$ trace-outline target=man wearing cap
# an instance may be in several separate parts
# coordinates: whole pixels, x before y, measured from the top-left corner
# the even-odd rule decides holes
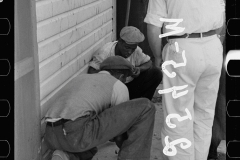
[[[100,66],[100,72],[95,74],[82,74],[76,77],[64,87],[60,95],[56,98],[51,107],[48,111],[45,117],[47,123],[44,138],[50,149],[56,150],[53,154],[53,159],[61,158],[64,160],[90,160],[95,153],[89,155],[89,150],[114,138],[124,133],[128,133],[128,138],[125,140],[120,142],[116,142],[120,150],[118,156],[119,160],[150,160],[150,150],[152,142],[152,138],[154,122],[155,108],[154,104],[146,98],[142,98],[130,100],[128,90],[124,83],[126,79],[131,73],[132,66],[129,61],[119,56],[113,56],[104,60]]]
[[[173,155],[166,154],[169,160],[206,160],[208,155],[211,140],[214,115],[216,101],[219,85],[219,79],[221,72],[223,57],[223,47],[215,31],[223,25],[225,5],[223,0],[149,0],[147,15],[144,20],[147,24],[147,31],[149,43],[155,57],[155,64],[160,67],[162,58],[164,62],[174,62],[177,64],[187,64],[179,67],[171,65],[166,65],[165,69],[170,73],[176,72],[176,77],[170,77],[166,74],[163,75],[163,89],[165,90],[173,87],[187,88],[178,90],[179,97],[174,97],[172,92],[163,94],[163,101],[164,119],[169,115],[176,114],[181,117],[186,116],[186,108],[192,117],[179,122],[178,118],[172,118],[171,123],[177,126],[171,129],[166,122],[161,131],[162,141],[163,147],[167,146],[165,139],[167,136],[169,142],[175,142],[180,139],[185,138],[192,143],[189,147],[184,148],[185,143],[175,145],[177,153]],[[168,42],[164,47],[163,51],[161,51],[161,39],[158,35],[169,34],[175,31],[168,28],[171,24],[183,30],[167,36]]]
[[[141,48],[138,47],[138,43],[142,42],[145,38],[143,34],[135,27],[131,26],[127,26],[122,29],[120,33],[120,38],[118,41],[110,42],[104,45],[104,46],[97,50],[89,64],[89,69],[88,73],[95,73],[99,71],[99,67],[103,60],[108,57],[117,55],[125,58],[134,66],[132,72],[132,76],[127,77],[126,86],[128,87],[130,98],[131,99],[142,97],[145,97],[151,100],[155,91],[157,87],[160,83],[162,79],[162,74],[160,70],[152,66],[152,62],[149,56],[143,53]]]

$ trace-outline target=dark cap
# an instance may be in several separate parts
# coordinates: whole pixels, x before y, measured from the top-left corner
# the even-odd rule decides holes
[[[129,61],[122,57],[118,56],[113,56],[109,57],[103,61],[100,65],[100,70],[109,69],[127,69],[132,70],[132,66],[133,67],[131,63]]]
[[[142,42],[145,38],[143,34],[138,28],[131,26],[127,26],[123,28],[122,29],[120,33],[121,40],[122,38],[126,43],[131,44],[136,44]]]

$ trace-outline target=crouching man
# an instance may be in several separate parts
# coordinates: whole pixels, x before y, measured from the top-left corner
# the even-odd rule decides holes
[[[143,97],[147,98],[151,100],[157,87],[161,83],[162,79],[162,72],[157,68],[153,66],[149,56],[143,53],[142,49],[137,45],[145,39],[144,35],[140,31],[140,30],[135,27],[131,26],[127,26],[122,29],[120,33],[120,38],[118,41],[110,42],[106,44],[97,50],[89,64],[90,65],[88,73],[95,73],[99,72],[99,67],[103,60],[111,56],[120,56],[124,58],[130,62],[134,66],[132,72],[134,73],[126,79],[128,80],[124,84],[128,87],[130,99],[138,98]]]
[[[100,66],[100,72],[95,74],[82,74],[75,78],[63,88],[63,92],[56,100],[50,108],[45,116],[47,124],[44,139],[51,149],[56,150],[55,155],[67,160],[82,160],[88,151],[99,145],[124,133],[127,133],[128,138],[125,140],[117,144],[120,149],[118,156],[118,160],[150,160],[150,150],[151,148],[155,114],[155,107],[152,102],[145,98],[141,98],[133,100],[129,100],[129,95],[128,90],[124,83],[126,79],[131,73],[132,66],[130,62],[119,56],[113,56],[104,60]],[[92,159],[92,155],[87,159]]]

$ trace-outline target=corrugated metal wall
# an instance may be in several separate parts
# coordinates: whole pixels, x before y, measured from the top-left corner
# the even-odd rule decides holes
[[[49,107],[48,103],[58,92],[62,87],[79,74],[87,71],[88,63],[92,56],[92,55],[99,47],[108,42],[116,39],[116,8],[115,10],[116,0],[36,0],[37,30],[38,54],[39,58],[40,90],[41,112],[41,117],[44,116]]]

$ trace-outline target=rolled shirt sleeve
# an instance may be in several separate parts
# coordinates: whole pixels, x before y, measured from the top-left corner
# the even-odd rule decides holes
[[[109,57],[112,56],[114,56],[115,55],[114,50],[115,46],[117,43],[117,41],[113,41],[115,42],[109,42],[107,43],[102,47],[97,50],[93,56],[91,61],[89,62],[89,66],[93,67],[94,69],[98,70],[100,69],[100,65],[103,61],[104,60]]]
[[[165,0],[149,0],[148,8],[146,18],[145,16],[144,22],[154,25],[158,27],[162,27],[164,22],[160,21],[160,18],[166,18],[167,16],[167,9]]]
[[[149,61],[150,59],[150,57],[148,55],[144,54],[141,48],[139,47],[137,47],[133,54],[128,58],[127,58],[131,63],[133,66],[137,67]]]
[[[106,52],[103,51],[103,49],[99,49],[99,51],[98,49],[94,55],[93,55],[92,59],[89,63],[89,67],[90,66],[97,70],[100,70],[100,65],[106,57]]]
[[[136,51],[138,56],[136,66],[139,66],[149,61],[150,59],[150,57],[142,52],[142,50],[139,46],[137,50],[138,51]]]

